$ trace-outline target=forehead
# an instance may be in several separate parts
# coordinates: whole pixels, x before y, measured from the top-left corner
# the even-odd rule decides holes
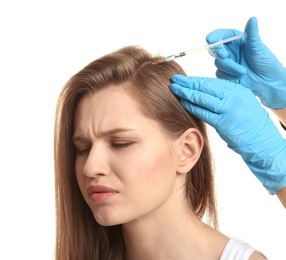
[[[94,93],[83,97],[81,99],[77,105],[76,109],[76,113],[84,114],[85,113],[89,114],[98,112],[102,113],[102,112],[106,113],[112,111],[113,114],[118,114],[123,112],[127,113],[131,108],[133,112],[140,112],[139,105],[133,94],[124,87],[126,86],[118,85],[111,85]]]
[[[126,90],[126,88],[118,86],[110,86],[106,88],[96,92],[92,95],[84,96],[79,102],[76,108],[75,113],[74,121],[75,131],[81,131],[87,127],[91,128],[91,126],[96,127],[97,130],[103,130],[104,128],[119,127],[125,127],[130,126],[136,122],[138,123],[142,123],[142,121],[147,119],[143,114],[140,109],[139,104],[129,91]]]
[[[91,95],[83,97],[80,101],[75,111],[74,124],[74,136],[83,136],[87,138],[93,139],[93,137],[101,136],[101,133],[109,132],[113,129],[132,129],[133,133],[152,139],[156,138],[173,139],[173,137],[164,126],[161,122],[150,117],[143,112],[143,108],[146,104],[139,103],[129,90],[123,87],[111,86],[101,90]]]

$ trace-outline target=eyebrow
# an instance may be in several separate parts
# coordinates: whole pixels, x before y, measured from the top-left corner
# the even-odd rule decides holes
[[[116,128],[112,129],[100,132],[101,133],[96,134],[96,137],[103,137],[115,134],[124,132],[135,131],[135,129],[123,128]],[[84,135],[75,135],[77,136],[73,136],[72,140],[73,142],[82,141],[86,141],[90,140],[88,138],[83,136]]]

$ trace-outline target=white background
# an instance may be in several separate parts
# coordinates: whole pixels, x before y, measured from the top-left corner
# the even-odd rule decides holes
[[[283,1],[233,1],[227,0],[205,1],[178,0],[174,1],[116,1],[22,1],[0,1],[0,98],[1,173],[0,192],[0,259],[11,259],[48,260],[53,259],[55,226],[53,174],[53,124],[56,101],[60,90],[68,79],[95,58],[126,45],[140,45],[155,54],[168,55],[205,44],[205,36],[216,28],[235,28],[243,31],[246,22],[252,15],[258,18],[261,37],[278,57],[282,63],[286,65],[285,29],[286,19]],[[265,253],[269,259],[286,259],[286,219],[285,210],[275,196],[270,196],[244,164],[240,157],[226,147],[214,130],[209,128],[216,162],[216,174],[221,231],[229,236],[239,237]],[[177,60],[189,75],[213,77],[215,72],[212,58],[207,52],[203,52]],[[271,114],[278,126],[276,118]]]

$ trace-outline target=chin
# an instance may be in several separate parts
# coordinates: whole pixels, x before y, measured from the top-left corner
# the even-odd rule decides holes
[[[106,227],[118,225],[123,223],[119,221],[109,217],[99,216],[98,217],[95,213],[94,216],[94,217],[97,223],[102,226]]]

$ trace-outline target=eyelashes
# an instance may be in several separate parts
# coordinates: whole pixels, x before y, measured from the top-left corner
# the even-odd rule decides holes
[[[130,141],[118,141],[114,142],[114,141],[110,143],[110,147],[111,147],[117,150],[123,149],[128,147],[134,144],[136,142]],[[88,154],[90,152],[91,148],[91,146],[82,146],[78,145],[77,147],[76,145],[76,154],[81,155]]]
[[[76,147],[76,154],[81,155],[88,154],[90,150],[90,148],[80,148]]]
[[[113,145],[111,146],[117,149],[120,149],[128,147],[132,145],[133,144],[135,143],[133,142],[114,142],[110,145]]]

